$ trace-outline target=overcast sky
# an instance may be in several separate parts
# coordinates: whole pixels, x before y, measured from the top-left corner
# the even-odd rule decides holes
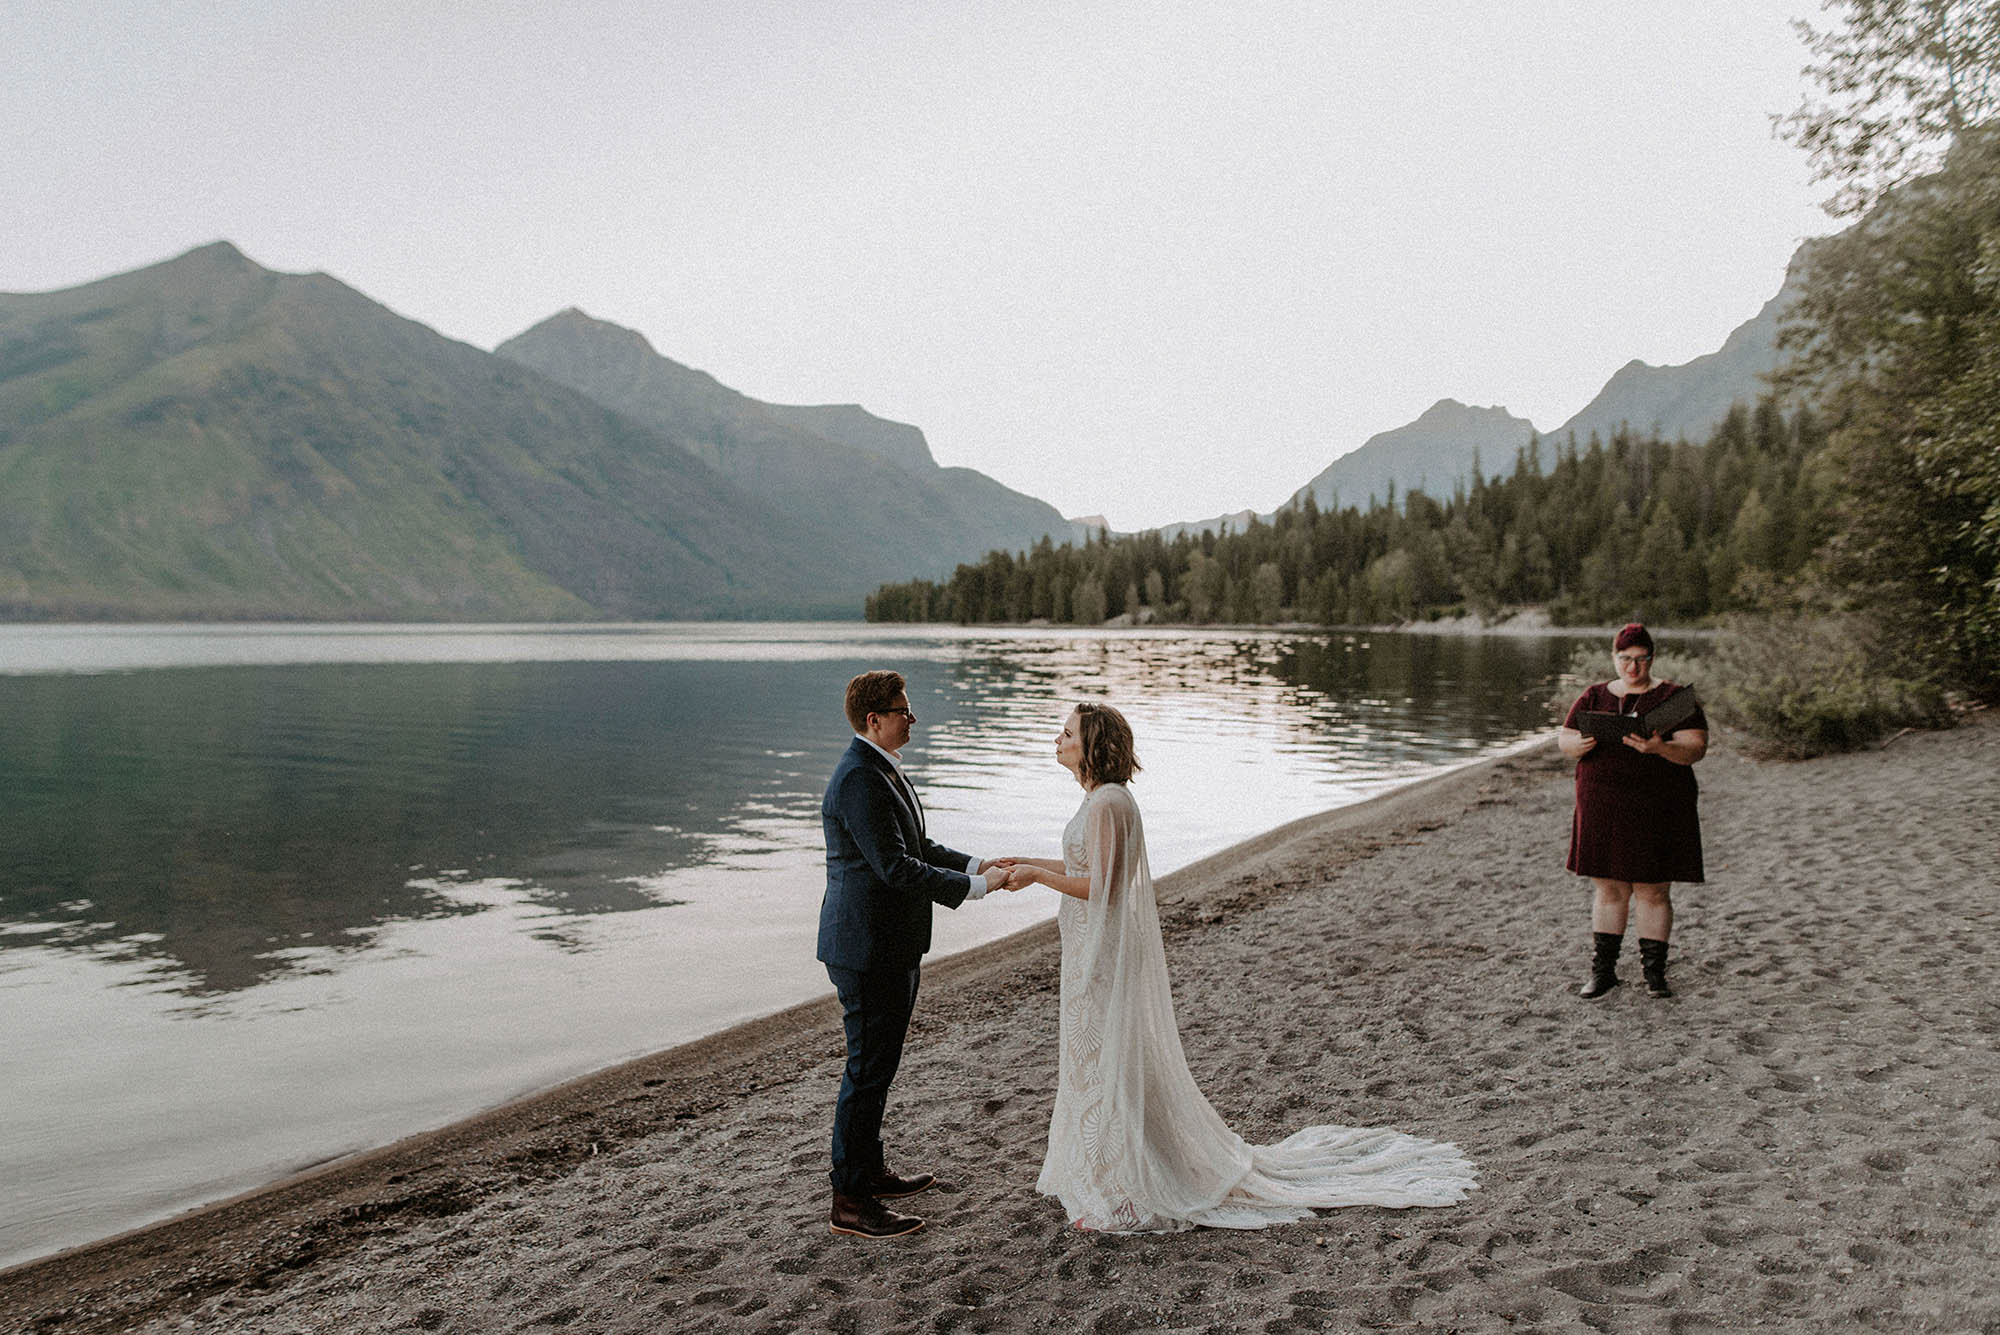
[[[1713,350],[1773,294],[1799,241],[1831,230],[1800,152],[1772,136],[1769,117],[1799,103],[1805,54],[1787,19],[1817,15],[1815,0],[1546,0],[1050,3],[1015,0],[494,0],[9,0],[0,99],[0,291],[65,288],[227,238],[268,268],[326,272],[449,336],[488,348],[569,305],[644,333],[660,352],[767,402],[850,402],[923,428],[940,463],[975,467],[1072,515],[1103,513],[1121,530],[1277,504],[1338,455],[1446,397],[1505,408],[1549,430],[1577,411],[1626,360],[1672,365]]]

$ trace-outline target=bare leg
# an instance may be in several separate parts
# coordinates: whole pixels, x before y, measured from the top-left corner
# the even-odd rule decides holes
[[[1638,937],[1642,939],[1665,941],[1670,938],[1673,913],[1670,895],[1670,883],[1644,884],[1628,884],[1627,889],[1636,904],[1635,918]]]
[[[1622,936],[1626,929],[1629,905],[1635,889],[1634,883],[1603,878],[1591,878],[1595,889],[1592,911],[1592,931]],[[1664,887],[1644,887],[1648,889],[1658,888],[1664,891]],[[1641,935],[1646,935],[1642,924]]]

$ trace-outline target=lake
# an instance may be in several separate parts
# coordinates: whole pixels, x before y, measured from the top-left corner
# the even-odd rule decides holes
[[[825,777],[851,737],[839,705],[847,678],[872,666],[904,670],[919,723],[904,757],[937,838],[971,853],[1051,855],[1081,793],[1053,758],[1053,737],[1075,699],[1110,699],[1132,720],[1145,769],[1136,781],[1156,873],[1168,872],[1268,828],[1516,746],[1552,726],[1545,698],[1579,638],[1223,630],[1091,630],[780,623],[582,626],[0,626],[0,1012],[8,1049],[0,1105],[0,1266],[104,1236],[474,1112],[532,1090],[831,992],[813,952],[823,870],[818,804]],[[1053,895],[1028,891],[938,912],[936,954],[964,949],[1053,917]]]

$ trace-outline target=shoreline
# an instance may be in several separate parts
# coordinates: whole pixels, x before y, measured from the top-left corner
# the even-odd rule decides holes
[[[0,1310],[23,1332],[389,1330],[984,1330],[1741,1329],[1960,1331],[2000,1325],[1987,1280],[2000,1260],[1996,1014],[1984,953],[2000,904],[1987,863],[1999,806],[2000,724],[1985,720],[1856,755],[1760,765],[1721,745],[1699,769],[1711,882],[1677,889],[1673,1001],[1628,986],[1593,1004],[1573,998],[1588,952],[1587,890],[1561,870],[1569,771],[1546,741],[1271,830],[1160,879],[1161,912],[1181,1029],[1197,1079],[1226,1120],[1255,1142],[1322,1120],[1387,1125],[1460,1144],[1482,1171],[1471,1201],[1439,1211],[1342,1210],[1284,1229],[1129,1237],[1075,1234],[1033,1189],[1052,1084],[1056,929],[1051,922],[929,965],[889,1128],[895,1166],[938,1170],[941,1185],[913,1202],[933,1224],[903,1244],[860,1243],[825,1233],[824,1133],[842,1053],[835,1002],[811,1002],[175,1218],[0,1272]]]
[[[320,1178],[441,1137],[455,1144],[479,1137],[488,1122],[511,1122],[533,1114],[540,1103],[569,1096],[588,1099],[596,1081],[615,1078],[630,1068],[691,1061],[704,1066],[714,1061],[710,1048],[727,1049],[751,1042],[766,1028],[785,1033],[801,1025],[828,1023],[838,1033],[840,1021],[830,993],[824,998],[802,1001],[658,1048],[643,1050],[561,1079],[499,1094],[495,1102],[471,1108],[445,1121],[416,1127],[385,1141],[293,1164],[271,1178],[170,1208],[166,1213],[124,1225],[108,1233],[65,1244],[52,1251],[0,1264],[0,1281],[14,1273],[57,1258],[112,1243],[120,1243],[213,1210],[250,1205],[272,1192],[309,1191]],[[1277,843],[1346,812],[1372,811],[1377,803],[1545,744],[1547,738],[1529,735],[1488,754],[1402,780],[1387,789],[1336,807],[1326,808],[1251,835],[1159,878],[1163,905],[1179,877]],[[985,951],[1012,952],[1016,940],[1043,931],[1047,939],[1021,943],[1022,949],[1054,948],[1054,915],[1045,920],[967,949],[928,956],[923,969],[931,987],[954,978],[960,961]]]
[[[593,1155],[635,1130],[629,1122],[603,1123],[602,1110],[638,1099],[679,1102],[672,1116],[679,1120],[713,1111],[716,1103],[694,1092],[729,1069],[787,1056],[819,1035],[839,1045],[839,1003],[829,997],[804,1002],[676,1046],[599,1069],[394,1142],[313,1165],[261,1186],[0,1270],[0,1299],[24,1283],[31,1292],[75,1288],[96,1278],[121,1288],[152,1273],[197,1276],[196,1288],[219,1286],[237,1271],[206,1273],[186,1260],[209,1247],[209,1239],[284,1224],[285,1235],[315,1234],[315,1244],[258,1263],[285,1269],[323,1256],[334,1236],[404,1214],[427,1216],[459,1208],[483,1191],[439,1190],[425,1181],[426,1169],[442,1159],[511,1166],[524,1154],[539,1176]],[[1220,896],[1223,879],[1239,885],[1300,840],[1321,840],[1404,819],[1417,808],[1427,809],[1518,757],[1553,749],[1553,742],[1534,738],[1503,752],[1266,830],[1159,878],[1156,886],[1164,923],[1173,907]],[[923,1010],[936,1003],[939,993],[980,984],[1058,948],[1055,920],[925,963]],[[1258,898],[1253,894],[1226,898],[1227,911],[1235,911]]]

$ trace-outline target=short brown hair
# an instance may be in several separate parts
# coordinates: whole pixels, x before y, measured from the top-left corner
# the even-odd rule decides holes
[[[1077,704],[1081,750],[1080,770],[1083,778],[1093,784],[1124,783],[1143,768],[1136,757],[1134,735],[1130,726],[1120,711],[1107,704],[1087,702]]]
[[[872,670],[853,677],[847,685],[845,696],[845,713],[856,733],[866,732],[868,714],[885,713],[894,705],[897,696],[906,692],[906,679],[898,672],[890,670]]]

